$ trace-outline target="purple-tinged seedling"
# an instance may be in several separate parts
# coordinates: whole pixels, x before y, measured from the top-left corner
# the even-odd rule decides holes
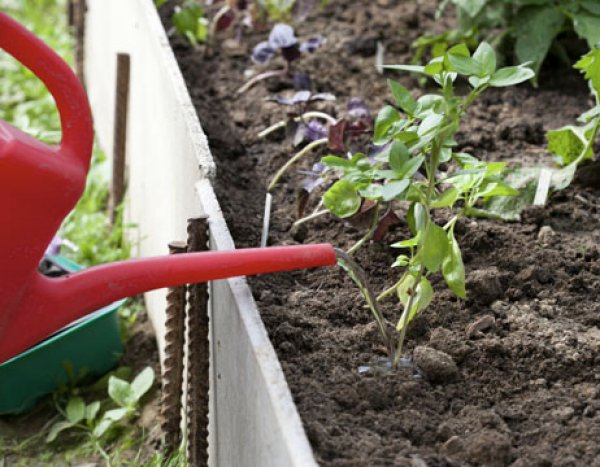
[[[303,54],[315,52],[325,41],[324,36],[316,36],[301,43],[296,36],[293,27],[282,23],[275,24],[269,35],[268,40],[261,42],[254,47],[251,56],[252,61],[258,65],[263,65],[269,62],[279,54],[285,60],[285,68],[274,70],[269,70],[258,74],[245,83],[237,92],[237,94],[242,94],[257,83],[270,78],[280,76],[292,76],[292,63],[297,61]]]

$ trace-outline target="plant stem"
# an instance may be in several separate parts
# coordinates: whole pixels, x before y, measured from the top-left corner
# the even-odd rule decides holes
[[[416,295],[416,289],[420,282],[424,272],[424,266],[421,267],[415,279],[414,285],[411,288],[411,295],[408,303],[404,310],[403,314],[401,318],[402,326],[398,340],[396,350],[393,357],[392,364],[392,368],[397,368],[398,363],[401,357],[409,319],[411,310],[413,306]]]
[[[410,298],[404,310],[401,320],[402,325],[391,367],[396,368],[401,357],[410,315],[417,295],[416,291],[419,286],[425,270],[425,266],[421,265],[410,290]],[[426,220],[423,230],[426,231],[431,220],[430,215],[430,207],[435,185],[435,176],[439,163],[441,147],[441,142],[445,139],[443,135],[438,135],[432,143],[430,169],[428,176],[428,187],[424,207],[427,213]],[[417,255],[422,247],[422,245],[419,245]]]
[[[315,118],[320,118],[326,120],[333,125],[337,121],[330,115],[323,112],[315,111],[310,111],[292,119],[296,122],[302,121],[306,119]],[[263,138],[276,131],[286,126],[287,122],[286,120],[282,120],[261,131],[257,136],[260,138]]]
[[[374,294],[367,280],[363,269],[346,253],[342,249],[334,248],[339,266],[346,271],[359,288],[372,313],[377,324],[390,359],[392,359],[393,351],[392,339],[387,330],[384,318]]]
[[[278,70],[272,70],[261,73],[256,75],[249,80],[236,91],[236,95],[241,95],[257,83],[264,80],[274,77],[280,76],[284,76],[288,73],[286,69],[280,69]]]
[[[347,252],[348,255],[352,255],[367,241],[371,239],[376,229],[379,222],[379,214],[380,206],[378,201],[375,205],[374,210],[373,219],[370,227],[366,234],[351,247]]]
[[[302,224],[310,221],[328,213],[329,213],[329,209],[323,209],[314,212],[309,215],[302,218],[294,222],[292,226],[296,227]]]
[[[379,294],[377,297],[377,301],[379,302],[383,300],[393,293],[394,293],[401,283],[403,279],[404,276],[393,285]]]
[[[312,150],[317,147],[328,143],[328,138],[323,138],[314,141],[308,144],[301,150],[297,153],[284,164],[275,175],[267,187],[267,191],[270,192],[274,187],[286,171],[297,161]]]

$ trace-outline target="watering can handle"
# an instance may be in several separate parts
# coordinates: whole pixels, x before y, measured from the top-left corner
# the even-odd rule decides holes
[[[80,82],[70,68],[57,54],[25,28],[4,13],[0,12],[0,47],[32,71],[46,86],[56,101],[60,116],[62,133],[60,152],[82,166],[87,171],[89,167],[93,142],[93,126],[91,113],[85,92]]]

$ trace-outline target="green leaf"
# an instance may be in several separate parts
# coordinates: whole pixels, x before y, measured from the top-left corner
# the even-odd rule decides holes
[[[463,43],[461,43],[450,48],[447,52],[449,54],[461,56],[470,57],[471,55],[468,47]]]
[[[346,218],[351,216],[359,210],[361,204],[361,200],[353,184],[345,180],[339,180],[330,187],[323,197],[324,206],[335,215],[340,218]]]
[[[448,243],[447,254],[443,261],[442,270],[443,276],[450,289],[459,297],[464,299],[466,298],[465,281],[465,271],[460,248],[455,238],[452,229],[448,233],[447,239]]]
[[[425,74],[425,68],[424,66],[412,65],[404,65],[400,64],[402,65],[383,65],[383,68],[386,69],[402,71],[406,71],[414,73]]]
[[[551,183],[553,189],[559,191],[564,189],[570,185],[574,177],[577,167],[577,162],[573,162],[568,165],[554,172],[552,176]]]
[[[410,239],[394,243],[390,245],[393,248],[413,248],[417,246],[419,244],[421,236],[421,232],[418,232],[416,236]]]
[[[456,72],[462,75],[470,76],[473,75],[478,76],[483,75],[483,67],[478,61],[471,57],[467,57],[460,55],[448,54],[448,56],[450,63]]]
[[[410,156],[409,151],[405,144],[399,140],[393,143],[390,150],[389,157],[389,164],[393,171],[401,172],[403,166],[408,160]]]
[[[569,125],[558,129],[548,131],[546,135],[548,142],[548,151],[558,157],[562,165],[567,165],[576,160],[581,155],[587,144],[586,131],[590,128],[582,127],[578,127]],[[591,158],[593,155],[593,151],[589,150],[583,158]]]
[[[378,200],[382,199],[383,195],[382,194],[382,190],[383,186],[378,183],[370,183],[370,184],[358,190],[358,193],[364,198],[372,200]]]
[[[404,193],[408,187],[410,183],[410,179],[404,179],[402,180],[397,180],[391,181],[383,185],[381,189],[381,194],[384,201],[390,201],[394,199]]]
[[[430,272],[435,273],[440,267],[446,255],[448,244],[446,232],[432,221],[430,221],[427,225],[422,244],[420,247],[418,256],[420,260]]]
[[[505,87],[515,85],[531,79],[535,76],[535,72],[531,69],[523,65],[507,67],[500,69],[493,74],[488,84],[493,87]]]
[[[345,169],[353,167],[353,165],[351,161],[345,158],[340,157],[332,155],[329,155],[322,158],[321,162],[329,167],[334,168],[341,169]]]
[[[419,156],[408,159],[408,161],[403,164],[401,168],[397,171],[395,171],[398,178],[408,178],[415,174],[423,163],[425,158],[424,156]]]
[[[580,12],[573,16],[573,23],[576,33],[587,41],[590,48],[600,45],[600,17],[591,14]]]
[[[496,55],[494,50],[491,45],[486,42],[482,42],[475,51],[473,55],[473,59],[477,61],[481,65],[482,71],[479,76],[491,75],[495,72],[496,68]]]
[[[430,283],[427,278],[423,277],[421,279],[415,290],[415,299],[413,300],[413,304],[410,310],[407,310],[411,295],[410,290],[417,279],[413,276],[407,274],[404,279],[400,284],[397,290],[398,297],[405,308],[402,316],[398,322],[396,328],[399,333],[404,326],[404,314],[409,312],[407,325],[409,324],[415,316],[429,305],[433,297],[433,290]]]
[[[130,411],[129,409],[125,408],[120,408],[116,409],[110,410],[105,413],[100,421],[96,426],[93,431],[93,435],[98,438],[105,434],[114,424],[124,418]]]
[[[406,144],[410,144],[413,143],[419,139],[418,133],[413,131],[402,131],[396,134],[392,137],[396,140],[401,141]]]
[[[580,5],[585,9],[591,13],[597,16],[600,16],[600,3],[596,0],[580,0]]]
[[[91,421],[95,419],[97,415],[101,405],[99,401],[95,401],[86,406],[85,415],[85,419],[89,421]]]
[[[131,388],[136,402],[140,400],[145,393],[151,388],[154,381],[154,372],[151,367],[147,367],[135,377],[131,384]]]
[[[74,426],[75,424],[71,422],[67,421],[61,421],[52,425],[46,438],[46,442],[49,443],[53,442],[57,437],[59,433]]]
[[[519,192],[514,188],[504,183],[500,182],[492,182],[487,184],[482,190],[477,192],[477,196],[480,198],[487,198],[495,196],[516,196]]]
[[[438,75],[444,71],[444,57],[435,57],[426,65],[424,69],[425,73],[431,76]]]
[[[415,202],[410,205],[407,214],[407,222],[411,231],[415,236],[422,231],[424,227],[428,220],[427,212],[423,205],[419,202]]]
[[[123,380],[114,376],[109,377],[108,389],[108,393],[112,400],[122,407],[126,407],[135,402],[135,398],[130,383]]]
[[[387,83],[390,88],[393,95],[398,105],[403,111],[412,116],[416,108],[416,102],[413,98],[409,90],[396,81],[388,79]]]
[[[374,136],[374,144],[385,144],[390,140],[394,133],[399,122],[402,122],[402,118],[396,109],[391,106],[384,106],[380,111],[375,121]]]
[[[67,420],[73,424],[76,424],[85,418],[85,404],[82,398],[78,397],[74,397],[69,400],[66,409],[66,416]]]
[[[515,49],[516,57],[519,62],[533,62],[533,71],[537,73],[548,52],[553,41],[561,30],[566,18],[564,14],[557,8],[553,4],[539,6],[533,6],[521,9],[517,18],[514,33],[516,37]]]
[[[423,136],[431,133],[435,133],[434,130],[439,129],[441,124],[444,119],[444,115],[433,112],[430,112],[422,121],[418,128],[417,132],[418,132],[419,136]]]
[[[600,97],[600,48],[594,48],[580,59],[574,66],[575,68],[584,72],[585,79],[590,80],[595,91]]]
[[[484,7],[488,2],[488,0],[453,0],[453,3],[461,9],[465,13],[472,18],[474,18],[481,12]]]
[[[399,255],[391,266],[392,268],[397,267],[404,267],[408,265],[409,263],[409,259],[407,255]]]
[[[431,205],[432,208],[438,208],[451,207],[456,201],[459,197],[460,193],[456,188],[452,186],[446,190],[434,199]]]

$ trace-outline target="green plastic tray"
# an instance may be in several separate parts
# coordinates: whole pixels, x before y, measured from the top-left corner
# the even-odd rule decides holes
[[[73,376],[85,375],[86,377],[99,376],[107,372],[116,366],[123,351],[119,330],[118,309],[126,300],[122,300],[105,307],[68,326],[36,345],[0,365],[0,414],[14,414],[23,412],[33,407],[38,399],[73,380]],[[80,266],[61,256],[55,256],[51,258],[54,263],[70,272],[82,269]]]

